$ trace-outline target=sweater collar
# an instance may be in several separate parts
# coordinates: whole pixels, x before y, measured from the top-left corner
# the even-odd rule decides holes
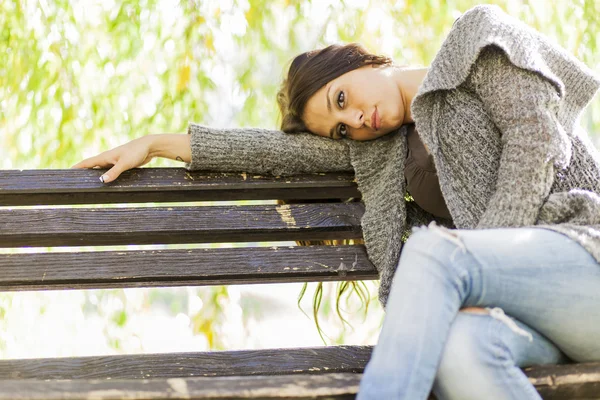
[[[429,70],[412,103],[413,109],[420,101],[423,96],[433,91],[455,89],[466,80],[482,49],[487,46],[494,45],[503,49],[513,64],[521,68],[536,72],[547,78],[556,88],[559,96],[563,97],[565,89],[563,82],[548,66],[544,57],[549,52],[557,53],[558,57],[568,59],[576,68],[577,79],[581,81],[580,92],[576,98],[584,104],[576,104],[581,108],[586,106],[600,86],[600,79],[594,75],[593,71],[544,36],[527,25],[503,12],[500,7],[493,5],[481,5],[471,9],[461,16],[455,23],[433,61]]]

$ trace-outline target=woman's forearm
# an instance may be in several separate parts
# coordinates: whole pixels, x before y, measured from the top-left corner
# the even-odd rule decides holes
[[[185,164],[188,170],[203,170],[225,172],[245,172],[258,174],[279,175],[285,176],[309,173],[341,171],[352,171],[348,147],[346,141],[327,138],[308,133],[301,133],[291,134],[276,130],[256,128],[215,128],[191,123],[188,132],[190,137],[191,163]]]
[[[152,135],[149,135],[150,145],[150,155],[153,157],[161,157],[184,162],[189,163],[191,160],[191,153],[190,138],[188,134],[156,134]]]

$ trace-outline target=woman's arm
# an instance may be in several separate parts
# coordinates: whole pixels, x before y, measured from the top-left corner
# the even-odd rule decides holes
[[[287,175],[316,172],[352,171],[347,143],[343,141],[336,141],[310,134],[287,134],[280,131],[249,128],[223,129],[211,128],[190,123],[188,134],[167,134],[147,135],[82,161],[71,168],[113,167],[102,176],[103,182],[107,183],[115,180],[124,171],[147,164],[155,157],[162,157],[185,162],[188,170],[235,171],[279,175]]]
[[[191,143],[191,162],[185,166],[190,170],[237,171],[261,174],[288,175],[303,173],[343,171],[352,171],[348,146],[345,140],[334,140],[307,133],[288,134],[281,131],[252,128],[230,128],[218,129],[190,123],[188,131]]]
[[[489,116],[501,132],[502,150],[495,191],[490,200],[478,224],[478,228],[515,227],[535,224],[541,207],[548,196],[555,177],[555,165],[565,165],[570,156],[570,141],[557,118],[558,107],[560,98],[556,87],[549,81],[537,73],[519,68],[512,64],[504,52],[499,47],[488,47],[482,53],[473,72],[473,85]]]
[[[155,135],[150,135],[151,139],[150,146],[150,153],[152,157],[160,157],[188,163],[191,159],[190,136],[185,134],[157,134]]]
[[[100,178],[103,183],[114,181],[124,171],[147,164],[155,157],[163,157],[186,162],[191,161],[190,143],[189,136],[185,134],[157,134],[144,136],[90,158],[84,160],[71,167],[74,168],[91,168],[98,167],[105,168],[112,167]]]

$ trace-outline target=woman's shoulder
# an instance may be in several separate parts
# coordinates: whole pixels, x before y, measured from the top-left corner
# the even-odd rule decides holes
[[[600,81],[590,69],[557,44],[524,23],[508,15],[498,6],[484,5],[473,8],[466,12],[455,23],[431,64],[430,68],[413,102],[413,115],[426,94],[441,90],[457,89],[468,77],[485,48],[494,47],[501,50],[511,64],[519,68],[534,72],[548,80],[556,89],[562,98],[566,87],[577,88],[574,101],[579,105],[587,104],[598,88]]]
[[[539,65],[542,57],[535,54],[540,48],[540,43],[545,42],[543,36],[520,21],[506,14],[500,7],[491,5],[481,5],[468,10],[455,22],[431,64],[429,71],[420,89],[419,94],[434,90],[453,89],[459,86],[466,78],[482,50],[489,46],[494,45],[500,48],[507,53],[514,64],[549,73],[543,65]]]
[[[478,5],[473,7],[462,14],[455,22],[455,24],[460,20],[464,21],[472,19],[475,20],[492,20],[502,18],[507,15],[499,6],[495,5]]]

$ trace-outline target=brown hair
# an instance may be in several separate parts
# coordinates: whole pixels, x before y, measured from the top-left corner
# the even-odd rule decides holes
[[[332,45],[322,49],[303,53],[294,58],[290,66],[287,77],[282,83],[281,88],[277,95],[277,99],[282,118],[281,125],[281,130],[287,133],[308,132],[302,118],[306,104],[312,95],[332,80],[346,73],[367,65],[392,65],[392,60],[388,57],[371,54],[359,44],[353,43],[345,45]]]
[[[315,50],[303,53],[294,58],[290,65],[287,77],[283,82],[277,95],[277,99],[281,114],[281,130],[287,133],[309,132],[302,119],[306,103],[318,90],[334,79],[346,73],[367,65],[392,65],[392,60],[387,57],[375,55],[370,53],[357,43],[343,45],[332,45],[320,50]],[[370,299],[369,292],[363,281],[343,281],[338,286],[336,300],[336,308],[338,315],[344,323],[347,323],[340,311],[340,304],[341,296],[348,291],[356,292],[364,305],[364,311],[366,316]],[[318,314],[323,294],[323,282],[318,282],[313,299],[313,313],[318,332],[324,343],[326,343],[319,323]],[[299,246],[324,245],[360,244],[365,242],[361,239],[340,240],[296,241]],[[294,204],[312,202],[305,200],[279,200],[277,204]],[[299,306],[307,287],[306,282],[298,299]],[[321,199],[317,202],[341,201]]]

